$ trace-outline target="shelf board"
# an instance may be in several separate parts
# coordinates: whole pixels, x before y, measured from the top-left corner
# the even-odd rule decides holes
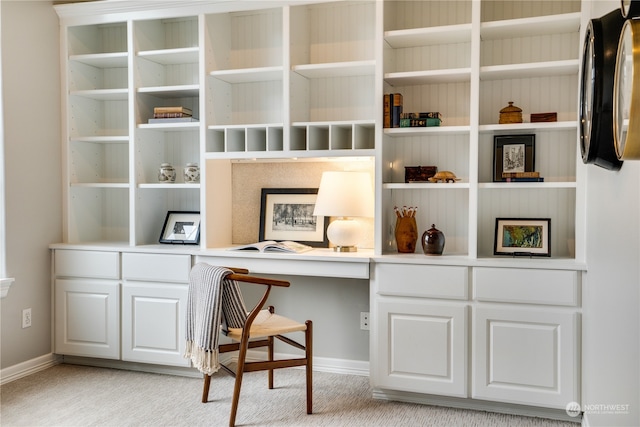
[[[148,129],[159,130],[174,131],[191,130],[195,130],[199,129],[201,122],[180,122],[176,123],[165,123],[154,124],[156,123],[148,124],[138,124],[138,129]]]
[[[423,71],[399,72],[385,73],[384,78],[385,82],[393,86],[401,86],[426,84],[443,83],[466,82],[470,81],[471,77],[471,68],[459,68],[457,69],[447,69]]]
[[[366,75],[373,75],[375,70],[375,60],[365,60],[361,61],[340,62],[332,63],[313,64],[297,65],[292,67],[293,71],[307,78],[319,78],[344,77]]]
[[[130,138],[127,136],[80,136],[78,137],[71,137],[69,141],[76,142],[103,143],[108,144],[115,144],[128,143]]]
[[[577,121],[561,121],[557,122],[522,123],[510,124],[497,124],[479,125],[479,133],[488,133],[506,131],[504,132],[519,131],[525,131],[564,130],[568,130],[577,129],[578,123]]]
[[[271,67],[249,68],[242,69],[224,70],[211,71],[210,76],[228,83],[247,83],[254,82],[275,81],[283,79],[283,70],[285,69],[281,66],[275,66]]]
[[[543,188],[547,189],[556,188],[576,188],[577,186],[575,181],[571,182],[495,182],[479,183],[478,186],[479,189],[514,189],[533,188],[538,189]]]
[[[138,184],[138,188],[145,189],[200,189],[200,183],[142,183]]]
[[[451,44],[469,42],[471,41],[471,30],[472,26],[470,22],[467,24],[463,24],[434,27],[419,28],[389,31],[385,32],[384,37],[385,41],[393,48],[404,48],[421,46]]]
[[[71,188],[72,187],[95,188],[108,188],[125,189],[129,189],[129,183],[70,183]]]
[[[581,12],[525,18],[495,21],[481,23],[480,32],[482,40],[507,39],[530,36],[578,32],[580,27]]]
[[[70,91],[70,96],[78,96],[91,99],[103,101],[128,100],[128,88],[120,88],[118,89],[102,89],[82,90],[78,90]]]
[[[480,67],[480,79],[485,81],[492,80],[497,80],[522,78],[568,75],[577,75],[579,67],[579,59],[570,59],[568,60],[552,61],[516,64],[502,65],[484,66]]]
[[[362,125],[368,125],[375,126],[375,120],[354,120],[346,121],[320,121],[298,122],[294,122],[290,125],[293,127],[325,127],[334,126],[341,127],[339,126]]]
[[[415,136],[435,134],[469,134],[470,130],[470,126],[438,126],[434,127],[416,127],[394,128],[384,128],[384,134],[391,137],[398,137]]]
[[[145,58],[159,64],[166,65],[193,63],[199,62],[199,47],[189,47],[187,48],[163,49],[159,50],[141,51],[137,53],[138,57]]]
[[[471,185],[467,182],[444,183],[416,182],[412,183],[387,183],[383,184],[383,189],[407,190],[420,189],[452,190],[453,189],[457,190],[462,189],[469,189]]]
[[[142,93],[151,95],[162,98],[192,97],[199,96],[199,90],[200,86],[197,84],[193,84],[189,85],[160,86],[154,87],[144,87],[138,88],[138,93]]]
[[[95,54],[89,54],[73,55],[69,56],[69,61],[73,61],[82,63],[99,68],[124,68],[128,66],[128,53],[126,52],[101,53]]]

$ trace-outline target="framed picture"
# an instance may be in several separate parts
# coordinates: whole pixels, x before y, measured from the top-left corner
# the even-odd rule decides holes
[[[535,167],[535,135],[531,134],[525,134],[521,135],[494,135],[494,173],[493,182],[503,182],[503,173],[533,172]]]
[[[260,218],[259,241],[270,240],[282,241],[287,240],[295,241],[315,247],[329,247],[326,232],[328,225],[328,218],[313,216],[318,188],[299,188],[291,189],[263,188],[261,194],[261,209]]]
[[[550,224],[551,220],[548,218],[533,219],[525,218],[496,218],[494,250],[494,255],[529,256],[551,256],[550,243],[551,238],[550,229]]]
[[[159,240],[160,243],[175,244],[198,244],[200,237],[200,212],[192,211],[168,211]]]

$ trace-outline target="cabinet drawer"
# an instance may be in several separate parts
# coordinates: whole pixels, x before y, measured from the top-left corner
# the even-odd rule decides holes
[[[123,279],[132,280],[151,281],[174,282],[188,282],[189,274],[191,267],[191,255],[161,254],[133,253],[124,253],[122,263]]]
[[[410,296],[435,298],[456,299],[468,299],[468,267],[400,264],[376,264],[375,269],[375,280],[380,295]]]
[[[474,271],[475,299],[482,301],[504,302],[570,306],[577,306],[579,302],[579,277],[577,271],[559,270],[548,270],[501,268],[476,268]]]
[[[58,277],[81,277],[92,278],[119,279],[120,275],[120,261],[119,252],[81,251],[83,250],[56,250],[54,256],[54,261],[55,275]]]

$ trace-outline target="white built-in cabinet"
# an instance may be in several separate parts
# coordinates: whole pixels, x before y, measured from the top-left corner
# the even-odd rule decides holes
[[[91,269],[61,271],[58,259],[67,256],[63,246],[56,245],[55,298],[56,352],[155,363],[180,364],[181,320],[186,288],[186,257],[156,244],[167,211],[201,211],[201,245],[184,250],[194,255],[233,245],[234,163],[289,162],[304,170],[307,160],[339,159],[367,164],[374,173],[376,203],[371,288],[371,379],[377,389],[559,408],[579,398],[581,272],[584,267],[584,179],[577,148],[577,102],[581,25],[585,17],[580,0],[367,1],[126,2],[98,2],[55,6],[61,19],[64,162],[64,243],[72,244],[75,263],[83,259],[82,245],[110,245],[117,252],[88,252],[116,270],[97,277]],[[499,217],[551,218],[551,259],[507,259],[493,255],[495,219]],[[493,183],[493,137],[508,134],[535,134],[535,166],[546,182]],[[397,254],[394,236],[394,206],[416,206],[419,235],[434,223],[446,236],[444,256],[425,257],[418,243],[416,254]],[[444,118],[440,128],[382,128],[384,93],[403,93],[405,112],[438,111]],[[433,166],[454,172],[461,180],[451,184],[405,183],[405,166]],[[148,124],[155,106],[189,106],[199,122]],[[524,124],[498,125],[499,111],[511,101],[523,109]],[[162,162],[172,163],[179,173],[175,184],[158,183],[157,170]],[[201,183],[184,183],[180,169],[193,161],[201,165]],[[557,112],[557,123],[530,123],[530,113]],[[179,276],[155,274],[173,265]],[[150,332],[155,323],[168,333],[162,336]],[[167,264],[162,251],[173,252]]]

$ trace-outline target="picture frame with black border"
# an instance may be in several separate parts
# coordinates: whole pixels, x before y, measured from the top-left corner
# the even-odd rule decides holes
[[[200,225],[201,219],[199,211],[168,211],[165,219],[160,237],[159,242],[163,244],[172,244],[195,245],[199,244],[200,238]]]
[[[551,218],[496,218],[494,246],[494,255],[527,256],[536,256],[551,257]]]
[[[493,178],[493,182],[503,182],[503,172],[533,172],[535,169],[535,134],[521,134],[519,135],[494,135]]]
[[[315,247],[328,247],[329,243],[326,232],[329,223],[328,218],[321,216],[313,216],[318,190],[317,188],[261,188],[261,200],[259,241],[271,240],[280,241],[289,240]]]

